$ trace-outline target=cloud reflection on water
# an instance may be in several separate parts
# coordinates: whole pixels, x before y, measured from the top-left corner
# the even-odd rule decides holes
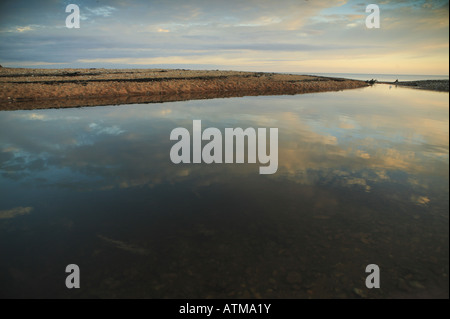
[[[425,183],[423,176],[448,176],[448,95],[407,89],[388,90],[385,86],[360,90],[294,96],[224,99],[144,105],[134,105],[80,109],[4,112],[0,114],[1,128],[1,171],[3,181],[32,179],[43,186],[67,187],[83,190],[153,186],[163,183],[173,183],[194,178],[201,184],[231,179],[237,174],[242,176],[259,174],[256,165],[175,165],[170,162],[169,151],[173,143],[168,138],[173,128],[182,126],[192,130],[192,119],[201,119],[204,127],[278,127],[280,132],[279,140],[279,171],[269,179],[287,178],[301,184],[313,184],[338,179],[341,186],[361,186],[365,191],[370,191],[374,183],[393,181],[393,172],[402,172],[414,177],[415,183]]]

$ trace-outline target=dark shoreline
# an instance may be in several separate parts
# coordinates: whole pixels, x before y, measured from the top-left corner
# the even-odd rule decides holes
[[[388,82],[376,82],[378,83],[387,84],[405,87],[409,87],[413,88],[433,91],[444,92],[449,92],[449,80],[420,80],[418,81],[410,81]]]

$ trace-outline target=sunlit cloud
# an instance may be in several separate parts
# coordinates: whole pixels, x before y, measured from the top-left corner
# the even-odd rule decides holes
[[[27,27],[18,27],[17,26],[16,31],[21,32],[29,31],[34,30],[29,26],[25,26]]]
[[[25,33],[30,31],[34,31],[38,29],[38,28],[42,28],[42,26],[36,25],[17,26],[7,28],[1,27],[1,23],[0,26],[0,33],[6,33],[4,32],[11,33]]]
[[[430,199],[426,196],[412,196],[411,199],[412,202],[420,206],[426,206],[430,201]]]
[[[366,192],[369,192],[371,188],[367,183],[365,179],[361,178],[348,178],[345,180],[347,185],[351,186],[352,185],[358,185],[364,188]]]
[[[359,150],[357,150],[356,153],[356,155],[362,158],[366,159],[370,159],[370,154],[369,154],[366,152]]]

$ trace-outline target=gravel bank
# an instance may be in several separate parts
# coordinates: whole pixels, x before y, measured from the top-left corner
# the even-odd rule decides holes
[[[384,83],[394,85],[402,86],[411,87],[419,89],[429,90],[443,92],[449,92],[449,80],[422,80],[420,81],[412,81],[390,82],[381,82]]]
[[[7,110],[72,107],[117,104],[144,103],[214,98],[221,97],[233,97],[253,95],[280,95],[342,90],[366,86],[367,84],[361,81],[304,75],[296,75],[254,72],[220,71],[203,71],[178,69],[174,70],[162,69],[38,69],[0,68],[0,110]]]

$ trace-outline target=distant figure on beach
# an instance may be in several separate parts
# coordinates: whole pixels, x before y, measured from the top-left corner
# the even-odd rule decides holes
[[[375,84],[377,81],[376,79],[372,79],[369,81],[367,81],[365,82],[371,85]]]

